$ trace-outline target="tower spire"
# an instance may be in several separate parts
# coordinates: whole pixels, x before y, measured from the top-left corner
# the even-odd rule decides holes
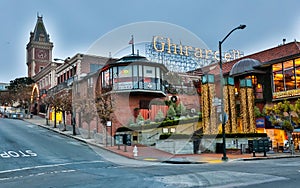
[[[44,25],[42,14],[41,17],[38,11],[37,13],[37,21],[33,34],[33,38],[31,38],[35,41],[46,42],[50,42],[50,38],[48,34]]]

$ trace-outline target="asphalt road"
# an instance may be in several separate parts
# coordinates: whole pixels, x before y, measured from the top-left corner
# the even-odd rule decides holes
[[[109,152],[100,148],[93,147],[73,139],[28,123],[20,120],[0,119],[0,187],[6,188],[27,187],[33,188],[35,187],[52,188],[65,187],[84,187],[124,188],[131,187],[147,188],[154,187],[222,187],[254,187],[258,188],[272,187],[274,188],[279,187],[292,188],[299,187],[300,181],[300,158],[246,161],[238,161],[214,164],[176,164],[154,163],[127,159]]]

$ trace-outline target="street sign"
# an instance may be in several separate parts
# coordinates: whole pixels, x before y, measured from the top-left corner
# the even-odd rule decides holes
[[[228,116],[226,112],[224,112],[224,123],[227,123],[228,119]],[[220,114],[220,121],[222,122],[223,121],[222,116],[222,114]]]
[[[111,127],[112,122],[111,121],[107,121],[107,127]]]

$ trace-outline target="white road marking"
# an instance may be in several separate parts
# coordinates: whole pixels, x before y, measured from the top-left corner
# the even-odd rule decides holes
[[[202,172],[190,174],[182,174],[166,176],[162,176],[154,177],[154,180],[166,184],[167,186],[188,187],[198,187],[203,186],[203,187],[226,188],[246,186],[265,183],[269,182],[278,181],[288,180],[288,178],[277,176],[265,174],[252,173],[248,173],[232,171],[211,171],[209,172]],[[150,178],[146,178],[147,180],[152,179]]]
[[[29,127],[30,128],[37,127],[31,124],[26,124],[25,126]]]
[[[37,169],[44,168],[49,168],[63,166],[71,165],[84,164],[101,163],[105,161],[87,161],[71,163],[54,164],[48,165],[35,166],[29,167],[25,167],[17,169],[13,169],[9,170],[0,171],[0,174],[8,173],[13,172],[17,172],[27,170]]]
[[[35,157],[38,155],[35,153],[31,151],[33,150],[21,150],[15,151],[9,150],[11,151],[3,151],[0,153],[0,157],[5,158],[9,158],[14,157],[12,158],[27,157]]]
[[[42,173],[32,174],[27,175],[27,177],[32,177],[41,176],[49,174],[53,174],[64,173],[69,173],[77,171],[75,170],[63,170],[59,171],[45,172]],[[13,180],[17,179],[25,177],[26,176],[16,176],[14,177],[4,178],[0,178],[0,181],[10,180],[11,179],[15,179]]]

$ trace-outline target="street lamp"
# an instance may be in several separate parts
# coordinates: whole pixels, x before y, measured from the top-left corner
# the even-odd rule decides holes
[[[221,103],[221,117],[222,127],[223,149],[223,155],[222,159],[223,161],[227,161],[228,159],[226,155],[226,147],[225,132],[226,116],[225,118],[224,105],[223,88],[224,87],[223,78],[222,61],[222,54],[221,47],[223,42],[228,38],[231,33],[238,29],[243,29],[247,26],[245,25],[239,25],[239,26],[233,29],[226,35],[222,41],[219,41],[219,60],[220,66],[220,81],[221,89],[220,93]]]

